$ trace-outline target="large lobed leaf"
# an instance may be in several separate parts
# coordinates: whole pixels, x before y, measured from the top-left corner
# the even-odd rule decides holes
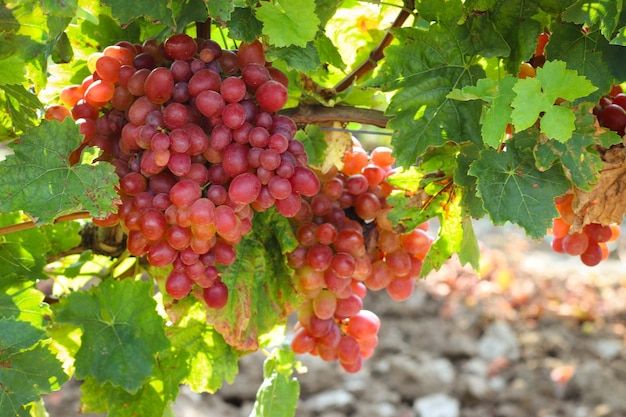
[[[487,149],[481,152],[479,157],[470,167],[468,174],[477,177],[477,190],[483,201],[484,207],[495,225],[501,225],[508,221],[517,224],[526,230],[527,235],[533,238],[543,237],[550,226],[553,218],[559,216],[554,204],[554,198],[564,193],[570,188],[571,184],[560,167],[555,166],[545,171],[537,169],[532,151],[523,147],[516,141],[516,137],[508,142],[505,150],[501,152],[491,149]]]
[[[392,140],[395,149],[400,150],[397,154],[398,164],[402,166],[410,166],[430,147],[440,146],[449,141],[458,142],[471,141],[481,143],[478,121],[480,117],[481,105],[476,102],[462,102],[446,97],[452,90],[475,84],[476,80],[484,76],[483,70],[475,65],[468,65],[466,61],[478,52],[474,48],[470,32],[465,25],[449,25],[436,23],[427,31],[410,28],[397,29],[393,31],[400,44],[386,49],[386,60],[379,73],[370,83],[387,91],[397,90],[387,110],[387,114],[394,116],[387,126],[395,130]]]
[[[78,326],[82,329],[81,346],[76,355],[76,377],[80,378],[93,377],[100,385],[108,382],[131,393],[135,393],[143,384],[145,379],[153,374],[157,353],[169,347],[170,343],[165,335],[163,319],[156,312],[156,303],[152,297],[152,286],[150,282],[135,281],[129,279],[122,281],[107,280],[88,291],[74,292],[55,306],[56,321],[61,324],[68,323]]]
[[[0,212],[12,212],[23,210],[40,225],[53,222],[59,215],[87,209],[94,217],[102,217],[111,210],[118,197],[114,187],[119,183],[112,164],[102,163],[69,165],[68,157],[80,144],[83,138],[78,130],[78,126],[68,117],[63,123],[43,120],[40,126],[28,130],[14,147],[14,155],[7,156],[6,160],[0,162],[0,194],[4,197],[0,202]]]

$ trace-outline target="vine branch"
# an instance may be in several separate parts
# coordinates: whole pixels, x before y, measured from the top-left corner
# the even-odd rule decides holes
[[[343,106],[327,107],[320,105],[306,105],[302,104],[297,107],[283,110],[280,113],[288,116],[293,119],[296,124],[317,124],[336,121],[344,123],[351,122],[355,122],[385,128],[390,118],[381,111],[372,109]]]
[[[361,78],[377,66],[377,64],[384,56],[384,50],[390,44],[393,39],[393,36],[388,29],[380,43],[370,54],[367,60],[365,61],[355,69],[336,85],[333,89],[336,92],[340,92],[345,90],[351,86],[354,81]],[[414,0],[405,1],[405,7],[401,9],[401,10],[389,29],[401,27],[412,13],[414,6]]]
[[[36,223],[32,221],[27,221],[21,223],[0,227],[0,236],[12,233],[30,229],[37,227]],[[93,216],[88,212],[82,211],[80,212],[72,213],[58,217],[54,222],[55,223],[70,221],[81,219],[89,219]]]

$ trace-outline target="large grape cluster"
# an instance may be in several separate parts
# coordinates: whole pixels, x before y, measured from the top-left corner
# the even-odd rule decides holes
[[[113,164],[120,179],[118,212],[93,222],[104,227],[120,223],[126,233],[129,254],[145,257],[150,264],[159,267],[173,265],[163,285],[173,299],[183,299],[199,287],[208,307],[220,308],[227,304],[228,289],[220,278],[218,266],[233,264],[236,254],[235,247],[251,229],[254,213],[273,208],[291,220],[299,245],[288,257],[297,289],[307,298],[298,313],[299,321],[291,347],[298,353],[313,353],[327,360],[337,360],[348,373],[358,371],[377,345],[380,322],[376,314],[362,308],[367,290],[385,290],[395,301],[410,297],[432,241],[426,222],[414,230],[397,233],[386,216],[392,208],[385,201],[392,189],[385,179],[393,172],[394,159],[389,148],[377,147],[369,155],[355,138],[353,148],[345,155],[343,167],[323,173],[310,168],[303,144],[293,138],[298,128],[290,118],[276,113],[286,105],[288,80],[284,74],[267,63],[261,42],[242,43],[237,51],[224,50],[212,40],[195,40],[186,34],[176,34],[161,44],[151,40],[139,45],[121,42],[92,57],[89,63],[92,73],[81,84],[64,88],[59,95],[64,105],[49,108],[47,118],[74,117],[84,137],[81,147],[70,156],[70,162],[76,163],[84,146],[96,146],[104,150],[101,158]]]
[[[79,85],[69,86],[60,91],[60,99],[69,111],[58,107],[51,109],[47,115],[56,119],[70,114],[79,125],[84,138],[83,144],[70,158],[75,164],[84,146],[99,146],[104,152],[103,159],[113,163],[120,178],[119,191],[121,203],[116,214],[93,221],[100,225],[112,225],[119,221],[128,234],[127,247],[132,256],[145,256],[151,265],[160,267],[174,265],[165,282],[166,292],[175,299],[185,298],[196,285],[203,288],[204,299],[209,307],[220,308],[226,304],[228,291],[220,279],[216,265],[231,265],[235,259],[235,246],[251,228],[253,213],[275,207],[283,216],[292,217],[300,210],[302,196],[314,196],[320,189],[319,179],[307,165],[307,156],[301,142],[293,140],[297,127],[291,119],[277,114],[287,101],[287,77],[267,63],[261,42],[242,43],[237,52],[223,49],[213,40],[196,40],[185,34],[175,34],[162,43],[150,40],[140,45],[121,42],[91,57],[88,63],[93,72]]]
[[[369,155],[355,140],[353,149],[345,155],[343,168],[340,172],[332,171],[321,177],[321,192],[304,200],[304,208],[293,220],[299,245],[289,256],[289,263],[295,270],[296,286],[308,298],[299,312],[292,347],[295,352],[314,354],[327,361],[337,360],[347,372],[356,372],[361,369],[364,360],[371,356],[378,342],[379,319],[373,312],[363,309],[363,299],[368,289],[376,291],[385,289],[391,298],[398,301],[405,300],[412,294],[416,278],[420,275],[422,264],[433,240],[427,232],[429,223],[424,223],[417,228],[403,233],[394,232],[386,214],[392,209],[385,200],[392,188],[386,181],[394,162],[390,148],[376,147]]]

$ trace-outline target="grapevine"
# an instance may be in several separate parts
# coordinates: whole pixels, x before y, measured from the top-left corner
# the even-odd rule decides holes
[[[303,0],[248,3],[224,1],[199,2],[135,1],[131,7],[115,0],[39,2],[28,0],[0,5],[3,20],[0,62],[0,153],[0,371],[0,417],[41,415],[42,395],[58,390],[72,376],[82,382],[81,411],[121,415],[168,415],[183,383],[196,392],[214,392],[234,380],[241,356],[260,350],[267,354],[264,382],[258,392],[253,416],[292,417],[298,404],[298,355],[314,355],[351,374],[360,371],[375,354],[383,323],[366,296],[380,290],[399,303],[410,298],[419,282],[454,257],[478,271],[481,251],[473,227],[474,219],[488,218],[495,226],[513,222],[534,240],[550,235],[553,249],[592,267],[607,259],[619,233],[626,206],[625,179],[626,77],[623,66],[626,15],[620,2],[605,2],[597,9],[584,2],[447,1],[335,2]]]

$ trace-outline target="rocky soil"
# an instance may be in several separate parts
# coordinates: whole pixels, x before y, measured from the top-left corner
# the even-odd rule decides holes
[[[312,357],[300,358],[308,371],[298,376],[302,393],[296,417],[626,417],[626,268],[616,249],[609,260],[594,268],[584,267],[577,259],[551,253],[547,242],[528,241],[515,227],[495,228],[479,223],[479,236],[484,247],[481,272],[477,273],[452,261],[420,283],[412,298],[402,303],[392,302],[384,292],[368,294],[365,307],[378,313],[382,320],[379,348],[360,373],[353,375],[342,372],[337,363],[324,363]],[[234,384],[226,386],[214,395],[196,395],[183,387],[174,409],[176,417],[248,417],[262,378],[263,355],[259,353],[242,359],[240,373]],[[46,399],[50,417],[89,416],[76,413],[79,393],[75,383]]]

